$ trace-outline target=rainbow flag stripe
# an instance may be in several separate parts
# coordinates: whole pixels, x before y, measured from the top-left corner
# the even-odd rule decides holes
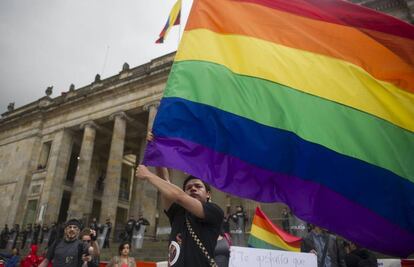
[[[297,216],[304,220],[328,229],[367,248],[392,255],[407,256],[414,251],[414,27],[389,16],[340,0],[195,0],[174,62],[154,125],[155,140],[147,147],[145,164],[180,169],[201,178],[223,191],[243,197],[265,202],[285,202]]]
[[[177,1],[170,12],[169,16],[165,25],[161,32],[160,31],[159,37],[156,41],[156,43],[163,43],[169,31],[173,26],[178,25],[180,24],[181,12],[182,0],[177,0]]]
[[[257,207],[255,213],[253,220],[250,234],[248,244],[250,247],[268,249],[273,249],[300,252],[301,238],[291,235],[287,233],[271,222],[271,221],[264,213],[261,209]]]

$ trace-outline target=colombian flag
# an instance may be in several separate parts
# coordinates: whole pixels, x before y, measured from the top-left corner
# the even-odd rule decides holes
[[[389,16],[345,1],[335,0],[195,0],[167,84],[154,125],[155,140],[146,149],[146,164],[176,168],[200,178],[224,192],[262,202],[284,202],[301,219],[329,230],[372,250],[403,257],[414,253],[414,26]]]
[[[170,29],[175,25],[179,25],[180,23],[182,1],[180,0],[178,0],[175,4],[172,9],[165,25],[163,29],[159,35],[159,39],[156,40],[156,43],[163,43]]]
[[[248,244],[250,247],[268,249],[272,249],[301,252],[300,251],[301,238],[291,235],[287,233],[271,222],[271,221],[263,212],[258,206],[256,209],[251,228],[251,232],[249,237]]]

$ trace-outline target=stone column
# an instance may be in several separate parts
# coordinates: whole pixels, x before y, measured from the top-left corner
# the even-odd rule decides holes
[[[90,210],[86,210],[86,207],[89,207],[88,203],[86,203],[87,195],[89,193],[90,179],[90,172],[95,140],[97,125],[93,122],[87,122],[80,125],[84,130],[82,143],[80,152],[79,156],[78,165],[75,178],[73,185],[73,189],[68,212],[70,218],[85,219],[90,214]]]
[[[44,217],[44,223],[50,224],[57,221],[63,193],[63,186],[67,173],[68,166],[69,164],[72,146],[72,134],[66,130],[61,130],[55,134],[50,153],[46,177],[44,182],[39,208],[43,205],[47,208]]]
[[[155,235],[156,227],[156,214],[159,214],[157,200],[160,197],[157,197],[156,189],[151,185],[149,185],[140,180],[134,179],[130,208],[129,214],[137,218],[140,213],[141,213],[149,220],[151,225],[149,231]],[[148,119],[147,130],[152,131],[154,121],[159,105],[159,101],[154,101],[144,105],[143,109],[148,112]],[[137,165],[142,162],[144,155],[146,144],[146,138],[145,136],[141,142],[140,152],[137,158]],[[151,230],[152,227],[155,230]]]
[[[86,214],[87,224],[89,225],[91,221],[91,214],[93,213],[92,208],[93,208],[94,196],[97,183],[97,180],[100,175],[102,175],[101,171],[99,168],[101,159],[98,155],[98,154],[95,148],[94,155],[92,158],[91,169],[89,181],[88,190],[86,194],[86,203],[85,210],[90,212]]]
[[[140,209],[145,212],[151,221],[151,223],[154,227],[150,230],[153,234],[156,239],[156,232],[159,225],[159,218],[162,213],[161,199],[159,191],[150,184],[145,183],[141,192],[140,197],[140,203],[142,203]],[[144,110],[148,111],[148,131],[152,132],[153,125],[155,118],[159,105],[159,101],[149,103],[144,106]]]
[[[109,158],[107,166],[106,177],[104,183],[104,190],[102,198],[101,221],[105,221],[108,217],[114,225],[112,232],[112,235],[114,232],[116,215],[118,203],[120,187],[120,183],[122,171],[122,166],[126,128],[126,117],[125,113],[121,112],[115,114],[111,116],[111,119],[114,119],[114,125]]]
[[[149,113],[148,118],[148,131],[152,131],[152,129],[154,121],[159,105],[159,101],[155,101],[144,105],[143,109]]]
[[[132,188],[130,207],[129,212],[129,216],[134,216],[134,218],[138,218],[139,214],[143,213],[142,212],[143,187],[144,183],[140,180],[139,180],[134,177]],[[146,137],[145,137],[141,140],[140,151],[138,156],[137,154],[136,161],[136,166],[138,166],[142,161],[146,145]]]

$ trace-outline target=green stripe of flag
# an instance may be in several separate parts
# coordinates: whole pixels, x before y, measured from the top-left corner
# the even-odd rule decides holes
[[[250,247],[257,248],[265,249],[280,250],[286,250],[281,248],[270,244],[252,235],[250,235],[248,240],[248,244]]]
[[[261,79],[235,74],[223,66],[212,63],[197,61],[185,61],[174,63],[164,97],[180,97],[191,101],[213,106],[220,109],[255,121],[261,124],[293,132],[305,140],[319,144],[344,155],[350,156],[389,170],[404,178],[414,182],[414,167],[412,163],[414,147],[414,134],[376,117],[340,104],[301,92],[282,85]]]

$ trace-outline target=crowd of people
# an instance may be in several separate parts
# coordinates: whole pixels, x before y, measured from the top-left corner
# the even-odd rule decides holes
[[[189,177],[184,183],[182,191],[200,202],[202,212],[198,216],[204,215],[204,218],[197,217],[175,202],[165,211],[172,224],[172,231],[170,236],[169,259],[171,266],[188,266],[187,262],[200,264],[205,263],[209,266],[228,267],[230,252],[230,246],[245,246],[246,223],[248,222],[248,217],[242,206],[236,206],[234,213],[224,215],[219,207],[210,202],[209,195],[210,189],[209,185],[194,177]],[[19,232],[19,226],[15,225],[11,230],[6,224],[1,232],[1,248],[6,248],[7,244],[12,244],[13,246],[10,254],[0,254],[1,258],[5,260],[5,267],[14,267],[19,265],[23,267],[49,267],[53,266],[78,267],[99,267],[101,249],[109,246],[109,237],[113,226],[108,219],[104,224],[99,224],[94,217],[89,227],[84,228],[80,221],[73,219],[62,225],[53,224],[49,228],[46,224],[41,227],[28,225],[25,230]],[[301,251],[317,254],[318,267],[373,267],[378,265],[375,256],[367,250],[359,247],[355,244],[338,238],[322,228],[311,225],[309,233],[302,241]],[[126,223],[124,231],[121,236],[122,240],[118,250],[119,255],[114,256],[108,264],[109,267],[135,267],[135,259],[129,255],[132,248],[133,236],[148,225],[149,221],[141,215],[136,221],[132,216]],[[31,250],[25,258],[20,259],[20,251],[29,243]],[[43,243],[47,249],[45,254],[38,255],[38,249]],[[105,239],[103,245],[98,244],[98,234]],[[17,246],[16,238],[21,237],[21,243]],[[173,265],[181,260],[181,265]],[[189,201],[184,199],[179,201]]]
[[[99,225],[94,218],[89,227],[84,227],[82,223],[76,219],[71,219],[61,225],[54,225],[48,230],[43,232],[43,235],[50,232],[49,239],[45,241],[44,239],[28,239],[28,236],[20,236],[22,244],[29,240],[31,244],[31,250],[26,257],[20,260],[20,248],[16,246],[17,242],[14,240],[14,246],[11,250],[12,254],[0,254],[1,259],[5,262],[5,267],[14,267],[19,265],[23,267],[50,267],[54,266],[65,267],[99,267],[101,249],[109,244],[108,238],[111,232],[112,225],[108,219],[104,225]],[[123,242],[119,249],[119,254],[110,262],[119,267],[123,266],[125,258],[130,267],[135,266],[135,260],[129,256],[130,246],[129,242]],[[10,244],[10,239],[6,239],[11,237],[8,227],[5,227],[2,232],[3,240]],[[102,246],[98,243],[98,235],[103,235],[105,240]],[[45,249],[42,255],[38,255],[39,246],[45,244]],[[123,263],[120,265],[116,264]]]
[[[301,247],[301,251],[314,253],[317,257],[318,267],[378,267],[377,259],[373,253],[351,242],[346,241],[328,232],[327,230],[311,224],[309,234],[302,240]]]
[[[171,230],[169,237],[168,256],[168,266],[174,267],[189,266],[198,266],[227,267],[229,263],[230,251],[230,246],[246,246],[246,224],[249,218],[241,205],[237,206],[234,213],[225,215],[222,209],[211,201],[211,189],[209,184],[194,176],[189,176],[184,182],[181,188],[170,182],[168,169],[159,166],[154,174],[145,165],[138,165],[136,172],[136,178],[146,181],[156,187],[161,194],[164,210],[170,222]],[[112,223],[108,220],[101,226],[94,217],[88,228],[83,228],[81,222],[75,219],[71,219],[59,228],[55,223],[50,227],[30,224],[20,232],[19,225],[15,225],[10,231],[6,224],[0,235],[0,243],[1,249],[8,246],[12,247],[12,255],[1,255],[4,259],[8,259],[6,267],[14,267],[19,261],[19,250],[17,246],[17,238],[21,236],[21,248],[25,247],[26,243],[32,244],[31,253],[20,263],[24,267],[38,267],[48,267],[52,266],[65,267],[95,267],[99,266],[101,248],[109,247],[109,238],[112,228]],[[376,266],[376,259],[372,253],[353,244],[345,242],[321,228],[313,226],[302,241],[301,251],[317,254],[318,267],[364,267]],[[135,267],[135,259],[129,256],[135,237],[141,235],[149,223],[141,214],[137,221],[131,216],[126,224],[119,250],[119,255],[114,256],[109,263],[109,267]],[[47,243],[47,252],[42,259],[37,254],[37,247],[38,243]],[[282,213],[283,218],[282,225],[286,231],[289,227],[288,221],[289,215],[288,210],[284,209]],[[150,133],[147,141],[152,142],[153,137]],[[234,224],[231,228],[230,221]]]
[[[209,184],[194,176],[189,176],[184,182],[182,188],[170,183],[168,169],[160,167],[156,168],[156,173],[151,172],[145,165],[139,165],[136,171],[136,177],[148,182],[158,189],[162,197],[164,209],[172,227],[169,239],[168,266],[202,266],[227,267],[229,263],[230,247],[233,244],[237,246],[245,246],[245,228],[248,218],[242,206],[238,206],[235,213],[225,216],[223,210],[211,201],[211,189]],[[317,256],[318,267],[372,267],[377,265],[375,256],[367,250],[363,249],[352,243],[340,242],[337,237],[314,225],[302,242],[301,251],[313,253]],[[289,213],[286,208],[282,214],[282,225],[286,230],[289,226],[288,221]],[[235,224],[234,230],[230,231],[230,220]],[[150,143],[154,137],[150,136]]]
[[[139,166],[137,175],[158,187],[163,196],[165,212],[170,221],[172,227],[169,240],[168,259],[170,266],[208,266],[227,267],[229,263],[230,251],[230,246],[246,246],[246,226],[249,219],[242,205],[235,207],[234,213],[229,212],[225,215],[221,208],[212,202],[210,198],[210,186],[198,178],[191,176],[185,180],[182,189],[170,184],[167,172],[163,170],[157,172],[164,174],[164,179],[152,173],[144,166]],[[54,224],[50,226],[37,224],[33,225],[29,224],[22,231],[17,223],[10,230],[6,224],[0,234],[0,249],[11,248],[11,254],[0,254],[1,259],[6,262],[5,267],[14,267],[19,265],[23,267],[49,267],[53,266],[76,267],[98,267],[100,260],[100,253],[103,248],[109,248],[109,239],[112,229],[112,223],[107,219],[102,225],[94,218],[86,229],[79,220],[72,219],[62,225]],[[377,266],[376,259],[372,253],[350,242],[346,242],[325,230],[319,227],[310,225],[308,234],[302,241],[301,251],[314,253],[318,260],[318,267],[364,267]],[[125,229],[120,236],[121,243],[118,250],[119,254],[113,257],[109,263],[109,267],[135,267],[135,259],[129,255],[138,234],[142,235],[149,221],[140,214],[138,220],[131,216],[125,225]],[[282,226],[288,233],[288,209],[282,209]],[[20,251],[29,245],[31,249],[27,256],[20,260]],[[38,255],[39,246],[43,246],[47,249],[42,255]]]
[[[0,254],[0,257],[6,262],[5,267],[14,267],[19,265],[23,267],[42,267],[61,266],[70,267],[74,266],[91,267],[95,267],[99,266],[101,248],[109,247],[108,238],[111,232],[112,224],[107,220],[105,224],[99,224],[94,217],[86,229],[79,220],[72,219],[63,224],[54,224],[50,227],[42,227],[39,233],[39,239],[32,238],[30,230],[27,234],[18,231],[10,230],[6,224],[1,234],[3,250],[10,242],[10,238],[15,237],[11,254]],[[141,215],[136,221],[132,216],[125,225],[125,230],[121,235],[122,239],[119,248],[119,255],[114,256],[108,264],[109,267],[114,266],[120,267],[128,265],[130,267],[136,266],[134,258],[129,256],[134,233],[139,231],[149,225],[149,221]],[[220,230],[215,251],[217,262],[222,263],[228,263],[231,241],[230,234],[222,227]],[[20,251],[26,248],[28,244],[31,248],[26,257],[21,260]],[[103,246],[99,246],[98,239],[99,232],[105,236],[105,241]],[[39,248],[44,244],[45,250],[41,255],[38,255]],[[26,229],[31,229],[29,224]],[[17,235],[12,235],[17,231]],[[17,238],[21,239],[17,243]]]
[[[2,230],[0,234],[0,248],[4,249],[8,245],[12,247],[12,248],[16,247],[16,242],[20,237],[21,242],[20,249],[24,249],[27,244],[38,244],[43,242],[46,237],[47,240],[49,233],[50,229],[45,223],[42,227],[38,224],[28,224],[24,229],[20,229],[20,225],[16,224],[9,230],[7,223]]]
[[[7,223],[2,230],[0,234],[0,249],[8,249],[10,250],[17,247],[23,250],[27,248],[31,245],[41,245],[45,247],[50,247],[56,239],[62,238],[64,231],[64,223],[59,224],[55,223],[51,223],[50,227],[46,224],[41,225],[39,224],[35,224],[33,225],[29,223],[23,230],[21,230],[19,224],[15,224],[13,228],[9,229]],[[109,237],[111,232],[112,226],[111,222],[107,219],[105,224],[98,224],[95,217],[89,227],[98,233],[105,231],[105,244],[109,247]]]
[[[85,227],[81,221],[72,219],[62,224],[53,224],[49,227],[45,224],[41,226],[38,224],[28,224],[24,230],[20,230],[20,226],[17,223],[11,230],[6,223],[0,234],[0,248],[3,251],[9,251],[12,253],[0,253],[0,259],[5,267],[13,267],[17,266],[28,267],[36,267],[40,266],[45,267],[58,266],[73,267],[85,266],[94,267],[99,266],[99,257],[101,249],[105,248],[109,248],[109,239],[112,229],[112,224],[108,218],[103,224],[98,223],[95,217],[90,222],[89,227]],[[126,223],[123,244],[123,248],[120,247],[120,253],[117,257],[122,260],[125,255],[129,255],[133,232],[138,231],[145,226],[149,225],[149,221],[140,215],[137,221],[132,218]],[[20,257],[20,251],[30,248],[28,254],[22,260]],[[38,255],[39,248],[42,248],[42,254]]]

